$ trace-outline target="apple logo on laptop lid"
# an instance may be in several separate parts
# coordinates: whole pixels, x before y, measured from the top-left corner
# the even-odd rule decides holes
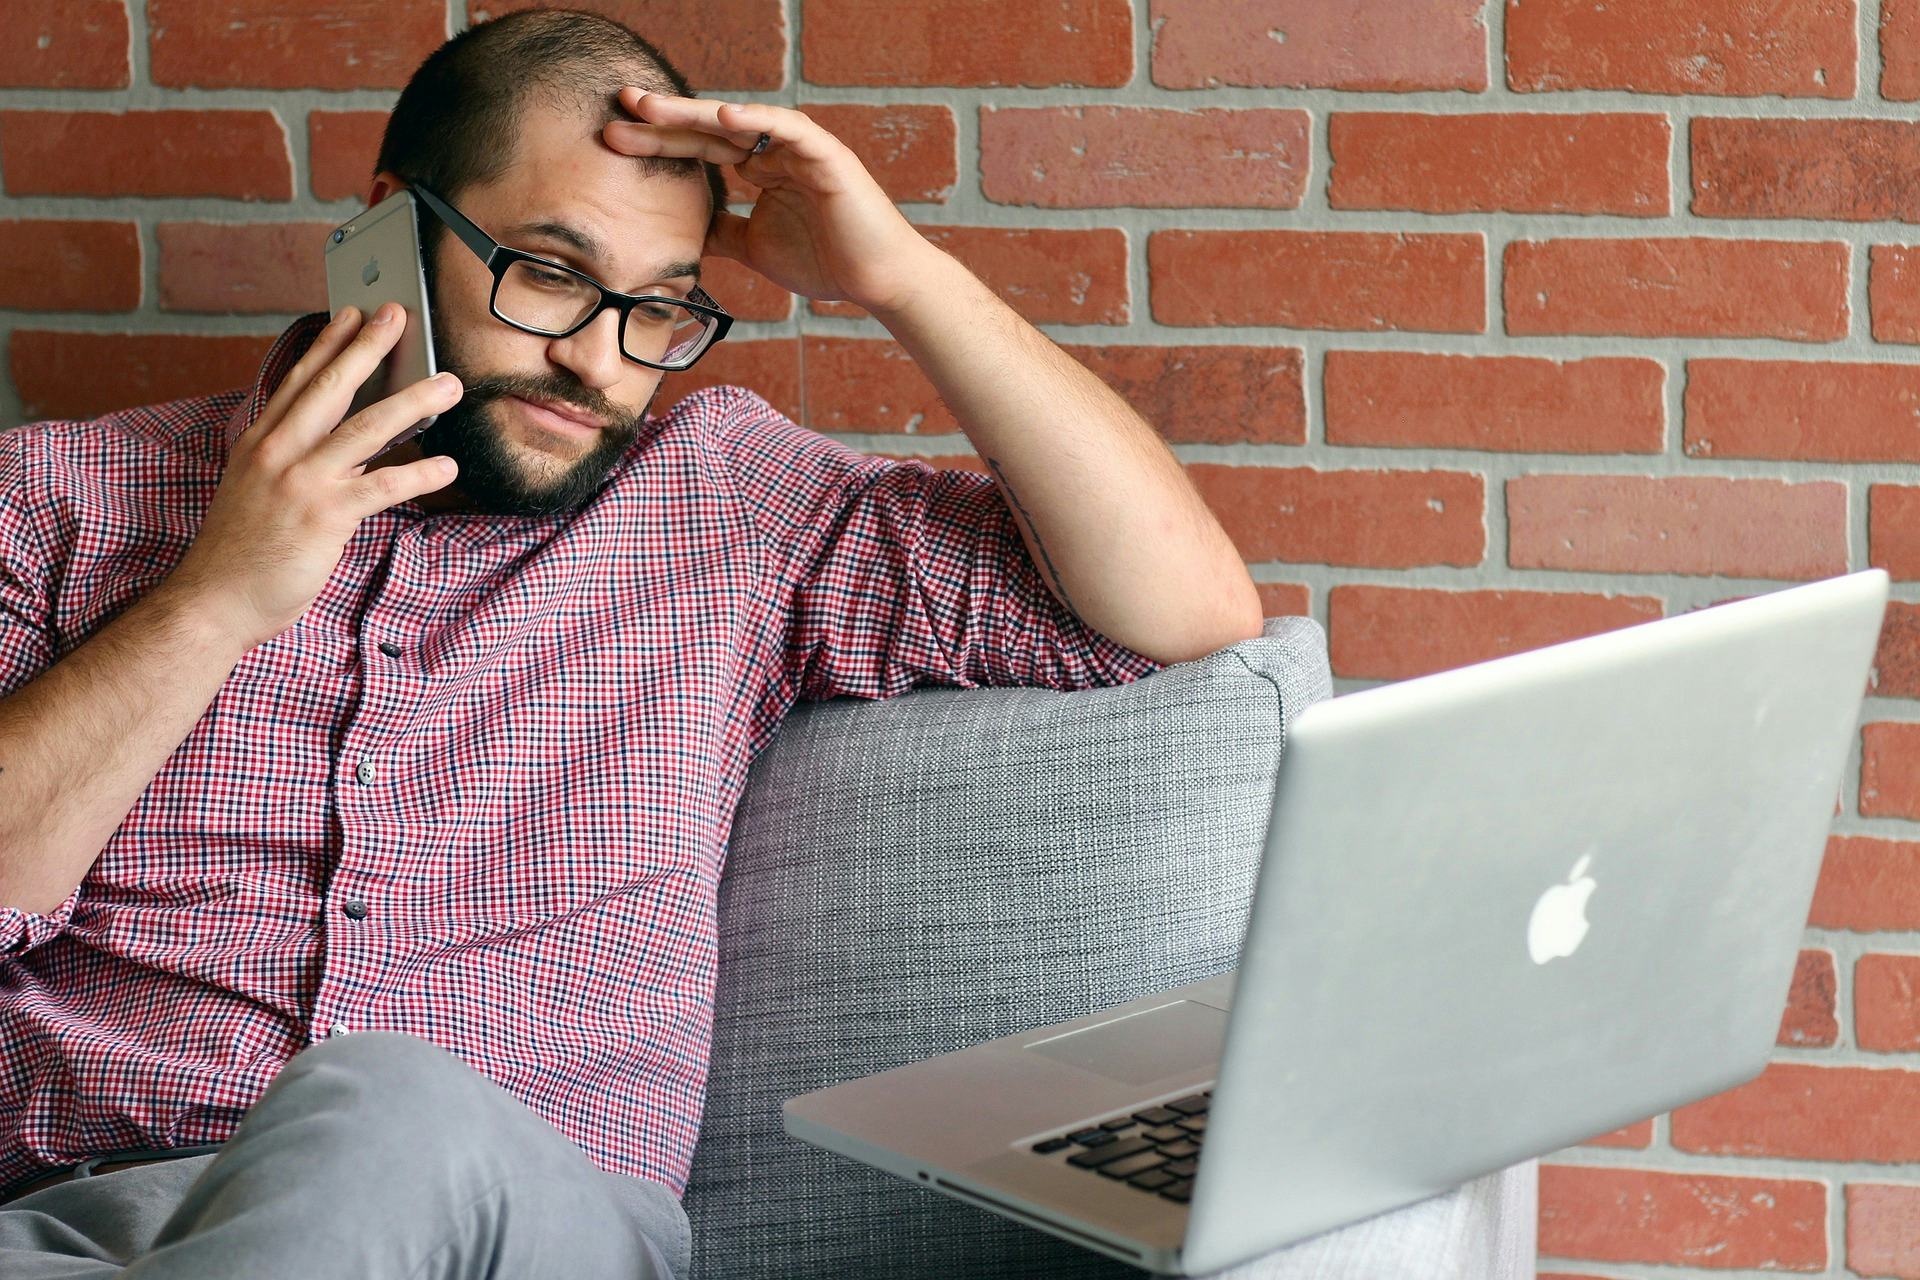
[[[1596,887],[1596,881],[1585,873],[1591,860],[1590,855],[1582,855],[1574,865],[1565,882],[1548,888],[1535,903],[1529,920],[1527,942],[1531,958],[1536,965],[1572,955],[1582,943],[1590,927],[1585,914],[1587,901]]]

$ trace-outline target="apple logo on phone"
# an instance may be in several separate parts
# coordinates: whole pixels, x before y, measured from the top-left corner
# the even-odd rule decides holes
[[[1587,901],[1596,887],[1596,880],[1585,875],[1591,856],[1583,855],[1574,865],[1565,882],[1551,887],[1542,894],[1534,905],[1529,921],[1527,941],[1531,958],[1536,965],[1545,964],[1552,959],[1570,956],[1581,945],[1590,927],[1585,915]]]
[[[375,258],[368,260],[361,273],[361,278],[363,285],[372,286],[380,277],[379,261]]]

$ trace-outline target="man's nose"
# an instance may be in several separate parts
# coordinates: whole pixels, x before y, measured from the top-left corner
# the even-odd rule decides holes
[[[604,310],[583,328],[568,337],[554,340],[550,345],[551,358],[571,371],[587,386],[603,391],[617,382],[624,372],[623,359],[619,347],[619,316],[614,310]]]

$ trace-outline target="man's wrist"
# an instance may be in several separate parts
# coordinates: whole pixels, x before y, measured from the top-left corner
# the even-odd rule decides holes
[[[232,667],[258,642],[232,625],[230,610],[214,597],[188,583],[169,578],[161,581],[140,603],[165,625],[171,627],[199,652],[221,659]]]
[[[900,286],[891,299],[864,306],[871,315],[897,334],[896,325],[913,323],[918,314],[927,309],[948,306],[955,300],[955,290],[981,286],[969,271],[946,251],[922,239],[922,249],[913,253],[910,261],[901,264]]]

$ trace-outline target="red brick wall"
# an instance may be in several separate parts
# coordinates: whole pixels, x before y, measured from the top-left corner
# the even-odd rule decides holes
[[[711,93],[803,106],[852,143],[913,220],[1127,397],[1163,432],[1247,558],[1272,614],[1307,611],[1325,624],[1342,693],[1876,564],[1896,582],[1865,720],[1772,1068],[1756,1082],[1549,1158],[1542,1182],[1543,1273],[1604,1276],[1762,1271],[1920,1277],[1920,706],[1920,244],[1920,0],[609,0]],[[317,236],[358,209],[386,108],[413,65],[448,32],[492,10],[460,0],[0,0],[0,426],[236,385],[289,317],[323,305]],[[812,306],[720,262],[711,288],[744,322],[676,393],[716,380],[751,385],[801,421],[866,449],[973,465],[952,419],[878,324],[846,305]]]

